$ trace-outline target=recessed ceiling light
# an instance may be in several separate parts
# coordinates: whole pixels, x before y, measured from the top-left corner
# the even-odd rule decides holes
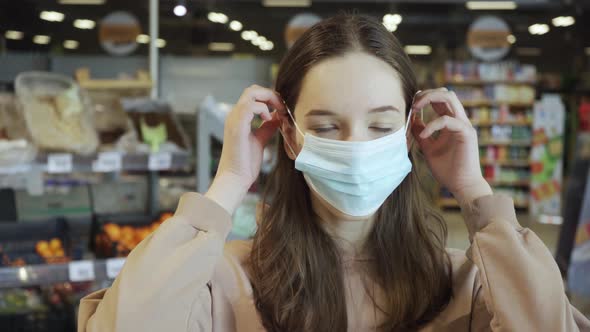
[[[517,4],[513,1],[466,1],[466,7],[470,10],[513,10],[517,8]]]
[[[208,14],[208,18],[211,22],[224,24],[228,22],[228,18],[225,14],[216,12],[211,12]]]
[[[247,31],[243,31],[241,34],[242,39],[247,40],[253,40],[258,37],[258,33],[256,31],[250,30],[245,30]]]
[[[550,30],[548,25],[547,24],[537,23],[539,24],[534,24],[530,26],[529,26],[528,30],[530,34],[537,35],[541,35],[546,34]]]
[[[513,44],[516,42],[516,37],[513,35],[511,34],[507,36],[507,39],[508,43]]]
[[[260,46],[263,43],[267,41],[267,39],[263,36],[258,36],[252,40],[252,44],[256,46]]]
[[[33,38],[33,43],[38,44],[44,45],[49,43],[51,39],[50,36],[44,35],[35,35]]]
[[[236,46],[232,43],[222,42],[212,42],[208,44],[208,48],[210,51],[225,52],[230,52],[234,50]]]
[[[388,22],[395,25],[399,25],[402,21],[402,16],[399,14],[385,14],[383,18],[383,23],[388,23]]]
[[[6,39],[13,40],[19,40],[23,39],[24,35],[24,33],[20,31],[11,30],[7,30],[4,35]]]
[[[236,31],[241,31],[243,27],[242,23],[236,20],[232,20],[229,25],[231,30]]]
[[[150,39],[148,35],[144,34],[139,34],[136,38],[136,42],[141,44],[145,44],[149,43]]]
[[[393,32],[397,30],[398,26],[398,25],[391,22],[383,22],[383,24],[388,31]]]
[[[180,4],[174,7],[173,11],[175,15],[180,17],[186,15],[187,11],[187,9],[184,5]]]
[[[552,24],[556,27],[565,27],[573,25],[575,22],[575,18],[572,16],[560,16],[552,19]]]
[[[96,25],[95,21],[94,21],[87,19],[77,19],[73,21],[73,26],[79,29],[93,29],[95,26]]]
[[[541,55],[541,49],[533,47],[520,47],[516,49],[516,53],[521,56],[537,56]]]
[[[75,40],[65,40],[63,44],[63,47],[67,49],[77,49],[79,45],[79,42]]]
[[[47,21],[54,22],[60,22],[64,20],[65,15],[62,13],[54,11],[42,11],[40,14],[40,18]]]
[[[431,54],[432,50],[431,46],[425,45],[406,45],[404,48],[405,52],[410,55],[427,55]]]
[[[274,43],[271,41],[266,41],[259,45],[259,48],[264,51],[269,51],[273,49],[274,47]]]

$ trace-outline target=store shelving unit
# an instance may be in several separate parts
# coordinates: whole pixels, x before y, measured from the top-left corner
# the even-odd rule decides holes
[[[456,92],[472,123],[478,132],[478,142],[480,149],[480,161],[484,176],[495,190],[512,194],[517,209],[528,211],[531,181],[530,176],[531,164],[529,160],[532,146],[532,133],[533,123],[532,110],[535,104],[534,98],[535,80],[534,67],[510,63],[490,64],[464,63],[454,63],[448,62],[446,68],[444,85]],[[447,192],[442,189],[438,203],[441,208],[458,208],[458,202]],[[500,73],[498,77],[485,77],[492,72],[496,75]],[[490,66],[497,66],[496,70],[489,70]]]
[[[85,260],[68,263],[30,265],[19,267],[8,267],[0,268],[0,289],[8,288],[38,286],[49,285],[66,282],[77,282],[106,281],[114,279],[124,264],[125,258],[113,258],[104,260]]]

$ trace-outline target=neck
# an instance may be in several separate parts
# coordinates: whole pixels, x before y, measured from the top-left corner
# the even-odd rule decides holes
[[[325,231],[330,235],[342,252],[344,256],[351,258],[356,258],[360,257],[367,237],[372,228],[374,221],[373,215],[364,217],[354,217],[346,215],[336,210],[316,195],[312,195],[312,207],[320,223]]]

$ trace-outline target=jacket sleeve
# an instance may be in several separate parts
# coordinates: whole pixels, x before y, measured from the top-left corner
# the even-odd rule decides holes
[[[224,209],[212,201],[196,193],[187,193],[182,196],[174,216],[165,222],[152,234],[138,245],[129,255],[123,268],[111,287],[91,294],[81,300],[78,318],[78,331],[187,331],[190,325],[191,330],[211,331],[211,297],[208,285],[216,265],[222,256],[225,239],[231,228],[231,217]]]
[[[561,275],[553,257],[542,241],[529,229],[521,227],[517,220],[512,198],[502,195],[489,195],[477,199],[463,211],[467,227],[470,235],[471,245],[467,252],[468,258],[477,266],[480,285],[474,293],[472,313],[472,331],[490,330],[495,331],[549,331],[554,332],[577,331],[590,331],[590,321],[586,318],[570,304],[566,296]]]

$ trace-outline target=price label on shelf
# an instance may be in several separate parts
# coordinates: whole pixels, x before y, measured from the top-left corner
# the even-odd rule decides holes
[[[153,153],[149,155],[148,164],[148,169],[152,171],[167,170],[171,168],[172,162],[172,155],[169,153]]]
[[[119,273],[123,266],[125,262],[125,258],[111,258],[113,259],[108,259],[106,262],[106,269],[107,277],[110,279],[115,279]]]
[[[87,260],[83,261],[77,261],[69,263],[69,277],[70,281],[75,282],[90,281],[95,279],[94,265],[92,261]]]
[[[93,162],[92,168],[94,172],[116,172],[122,170],[122,155],[117,152],[104,152],[99,154],[97,160]]]
[[[58,153],[56,154],[49,154],[47,161],[47,171],[50,173],[68,173],[72,172],[73,168],[73,158],[72,154],[66,153]]]

